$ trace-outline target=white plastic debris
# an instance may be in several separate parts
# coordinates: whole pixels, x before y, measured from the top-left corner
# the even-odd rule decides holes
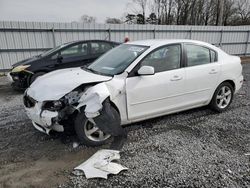
[[[83,171],[87,179],[94,178],[102,178],[107,179],[109,173],[110,174],[118,174],[120,171],[129,169],[119,164],[113,162],[111,161],[120,159],[120,156],[119,151],[115,150],[108,150],[104,149],[98,151],[86,161],[80,165],[73,169],[76,171],[72,172],[76,175],[82,175],[81,171],[82,173]]]
[[[79,142],[73,142],[73,147],[74,149],[78,147],[79,146]]]

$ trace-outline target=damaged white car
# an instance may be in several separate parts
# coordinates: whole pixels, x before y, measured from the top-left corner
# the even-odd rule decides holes
[[[214,46],[203,42],[190,40],[147,40],[127,43],[119,46],[110,51],[101,57],[88,67],[74,68],[55,71],[38,78],[26,91],[24,97],[24,103],[28,116],[32,120],[34,127],[43,132],[48,134],[51,130],[58,131],[66,131],[67,126],[74,126],[77,135],[84,144],[91,146],[95,146],[103,144],[112,136],[120,136],[122,129],[122,125],[202,106],[208,105],[213,109],[219,112],[226,110],[231,103],[234,95],[241,87],[243,81],[241,61],[239,57],[229,55],[220,49]]]

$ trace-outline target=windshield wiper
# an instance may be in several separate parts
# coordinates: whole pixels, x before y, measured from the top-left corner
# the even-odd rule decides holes
[[[82,68],[87,71],[92,72],[92,73],[106,76],[113,76],[113,75],[102,73],[93,69],[88,67],[89,66],[83,66]]]

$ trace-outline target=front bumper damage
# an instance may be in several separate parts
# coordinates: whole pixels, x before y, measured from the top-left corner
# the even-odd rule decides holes
[[[28,82],[29,76],[32,74],[27,72],[21,71],[23,72],[17,72],[15,73],[11,72],[8,74],[8,78],[11,83],[11,86],[16,89],[24,89],[28,87]]]
[[[27,107],[27,103],[25,106],[26,106],[25,109],[28,116],[32,121],[33,126],[38,130],[41,132],[48,134],[49,134],[51,130],[53,130],[59,132],[63,132],[64,130],[63,126],[57,123],[58,119],[58,112],[54,112],[46,110],[42,110],[42,102],[34,102],[34,105],[32,106]]]
[[[34,127],[40,131],[48,134],[51,130],[60,131],[64,131],[64,120],[69,120],[72,122],[74,122],[75,115],[84,110],[86,117],[90,120],[95,122],[97,127],[102,131],[107,134],[111,134],[113,136],[125,136],[126,134],[121,126],[121,119],[119,106],[126,106],[123,104],[119,105],[120,98],[125,97],[124,91],[125,83],[123,78],[119,78],[113,81],[113,79],[107,82],[103,82],[90,86],[84,86],[79,92],[79,87],[73,90],[62,97],[51,100],[51,101],[58,100],[63,101],[64,105],[63,109],[50,111],[49,109],[44,109],[43,105],[47,102],[38,98],[37,101],[31,97],[36,97],[37,91],[31,91],[27,90],[26,95],[31,101],[32,105],[26,104],[26,110],[29,117],[32,120]],[[23,104],[28,103],[25,100]],[[73,93],[79,93],[77,95]]]

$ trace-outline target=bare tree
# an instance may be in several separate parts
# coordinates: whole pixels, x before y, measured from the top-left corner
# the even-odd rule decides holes
[[[81,22],[86,23],[95,23],[96,22],[96,18],[91,16],[86,15],[82,15],[80,19]]]
[[[242,24],[245,24],[243,23],[247,24],[249,23],[250,13],[250,2],[247,0],[239,0],[237,3],[237,12],[240,17]]]
[[[133,0],[134,3],[138,6],[139,6],[140,11],[137,13],[140,14],[143,16],[143,22],[145,25],[146,21],[146,12],[148,1],[146,0]]]
[[[217,16],[218,14],[217,18],[216,25],[223,25],[223,21],[224,11],[224,0],[218,0],[218,11]]]
[[[132,14],[128,14],[128,18],[136,18],[134,22],[129,23],[139,23],[146,24],[144,23],[157,24],[166,24],[189,25],[241,25],[250,24],[250,0],[155,0],[151,1],[143,0],[130,0],[134,3],[132,7],[140,8],[139,12],[138,10]],[[146,14],[146,10],[150,10],[150,11],[147,18]],[[147,20],[147,22],[144,21]]]

